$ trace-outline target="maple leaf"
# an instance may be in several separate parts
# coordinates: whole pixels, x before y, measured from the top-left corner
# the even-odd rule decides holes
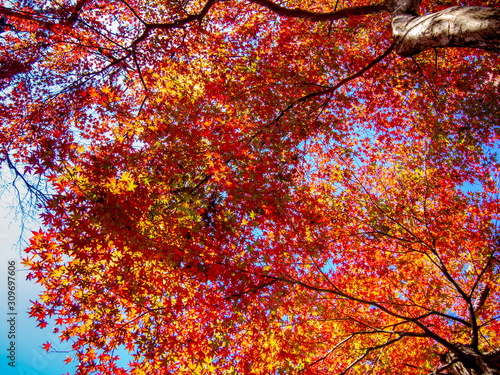
[[[54,317],[62,340],[71,342],[78,374],[304,373],[438,373],[462,368],[477,373],[472,356],[490,373],[500,372],[494,352],[500,348],[500,289],[498,283],[498,146],[500,130],[498,74],[500,63],[498,37],[499,1],[398,0],[387,2],[348,0],[344,2],[273,0],[143,2],[139,1],[58,3],[35,0],[25,4],[13,2],[0,7],[0,18],[5,21],[0,52],[0,127],[0,162],[10,170],[22,209],[39,210],[43,229],[32,233],[24,262],[30,277],[44,289],[29,312],[44,328],[46,316]],[[125,348],[130,352],[128,368],[112,353]]]

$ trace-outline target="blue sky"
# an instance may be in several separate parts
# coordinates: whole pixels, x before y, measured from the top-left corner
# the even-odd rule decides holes
[[[52,331],[53,327],[48,327],[43,330],[37,327],[37,321],[29,316],[27,312],[30,305],[30,300],[35,300],[40,290],[39,286],[26,280],[27,271],[23,270],[20,262],[22,244],[20,243],[21,227],[20,217],[15,217],[13,209],[7,206],[14,204],[8,194],[3,194],[0,202],[0,306],[2,306],[0,314],[0,348],[1,352],[0,361],[0,374],[7,375],[55,375],[75,372],[75,367],[73,363],[67,365],[63,362],[67,354],[57,353],[46,353],[42,346],[48,340],[56,350],[63,351],[70,349],[70,344],[62,343]],[[9,345],[8,332],[9,325],[7,311],[7,276],[8,260],[17,260],[16,313],[16,349],[15,368],[8,365],[8,349]],[[37,223],[32,223],[27,226],[32,229],[37,229]],[[25,238],[29,235],[31,231],[25,230]]]

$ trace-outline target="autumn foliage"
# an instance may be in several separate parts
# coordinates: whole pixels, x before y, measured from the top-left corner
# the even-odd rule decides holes
[[[33,234],[24,260],[32,278],[45,289],[30,311],[42,327],[53,318],[62,340],[71,341],[79,374],[423,374],[453,371],[453,358],[475,373],[497,366],[500,343],[499,233],[499,167],[497,153],[500,134],[499,98],[500,54],[479,49],[451,48],[430,49],[411,57],[397,56],[392,38],[390,6],[365,0],[326,1],[188,1],[87,0],[52,2],[29,0],[0,5],[0,13],[8,25],[1,34],[0,81],[1,160],[26,182],[29,191],[39,198],[43,228]],[[499,1],[423,0],[420,12],[431,13],[453,6],[500,6]],[[117,360],[118,348],[131,352],[129,365]],[[32,181],[49,182],[45,191]]]

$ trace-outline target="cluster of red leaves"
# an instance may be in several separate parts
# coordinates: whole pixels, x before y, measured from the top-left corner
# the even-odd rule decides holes
[[[25,261],[31,276],[45,290],[30,311],[43,328],[53,317],[63,340],[71,340],[80,373],[217,374],[368,373],[376,368],[379,374],[425,374],[439,365],[439,353],[469,343],[483,353],[500,346],[498,267],[498,165],[495,154],[499,136],[498,93],[499,56],[480,51],[462,50],[429,51],[407,60],[392,54],[389,14],[350,17],[332,22],[283,17],[260,5],[267,1],[191,2],[89,1],[20,5],[17,11],[0,8],[18,32],[8,32],[0,47],[11,62],[20,50],[30,55],[29,66],[10,75],[0,106],[4,158],[10,155],[31,174],[47,176],[54,190],[42,213],[44,229],[33,234]],[[282,1],[282,5],[326,13],[336,8],[330,2]],[[421,5],[427,11],[474,2],[428,1]],[[481,285],[492,286],[479,310],[472,308]],[[127,368],[115,353],[122,348],[132,353]],[[345,1],[343,7],[369,5],[369,1]]]

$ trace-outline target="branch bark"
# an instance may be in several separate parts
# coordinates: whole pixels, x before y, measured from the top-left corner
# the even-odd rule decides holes
[[[483,354],[476,350],[468,346],[462,345],[458,345],[465,359],[461,358],[454,353],[450,352],[443,354],[441,361],[446,364],[438,370],[443,370],[446,368],[449,374],[454,375],[495,375],[500,373],[500,357],[498,352],[495,352]]]
[[[500,52],[500,8],[472,7],[452,7],[442,11],[422,16],[415,15],[414,9],[406,10],[406,14],[399,8],[394,9],[392,21],[393,38],[396,45],[396,52],[401,56],[412,56],[430,48],[455,47],[471,47]]]
[[[307,19],[311,21],[330,21],[345,18],[350,16],[367,15],[381,13],[387,13],[390,7],[386,3],[361,6],[355,6],[329,12],[315,12],[297,8],[287,8],[268,0],[249,0],[250,3],[257,4],[283,17],[289,17]]]
[[[396,52],[401,56],[412,56],[430,48],[455,47],[467,47],[478,48],[500,52],[500,9],[483,7],[452,7],[436,13],[420,16],[420,0],[392,0],[379,4],[351,7],[331,12],[317,12],[296,8],[287,8],[268,0],[247,0],[252,3],[257,4],[280,16],[285,17],[301,18],[316,22],[336,20],[352,16],[392,12],[392,21],[393,39],[396,45]]]

